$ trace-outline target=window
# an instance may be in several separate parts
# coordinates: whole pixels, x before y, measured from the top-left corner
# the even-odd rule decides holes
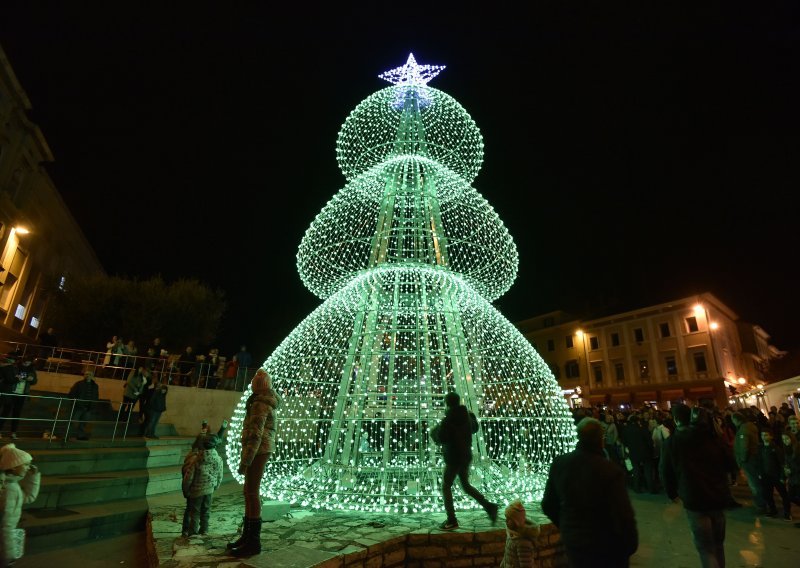
[[[644,333],[642,328],[638,328],[634,329],[634,338],[637,343],[640,343],[644,341]]]
[[[555,350],[555,343],[553,339],[548,339],[547,342],[547,350],[552,352],[553,351]]]
[[[25,312],[26,310],[25,306],[18,304],[16,308],[15,314],[15,318],[20,320],[24,320],[25,316]]]
[[[565,370],[566,378],[571,379],[578,378],[580,375],[578,361],[576,360],[571,360],[566,362],[565,366]]]
[[[677,366],[676,362],[675,357],[669,356],[665,358],[667,375],[671,377],[677,376],[678,372]]]
[[[555,325],[555,321],[553,317],[545,317],[543,321],[543,327],[551,327]]]
[[[573,343],[573,337],[572,335],[568,335],[565,339],[566,348],[573,348],[574,344]]]
[[[641,379],[649,378],[649,368],[647,360],[639,360],[638,364],[639,366],[639,375]]]
[[[659,324],[660,333],[662,338],[666,338],[670,337],[670,328],[668,323],[664,321],[664,323]]]
[[[619,346],[620,344],[620,337],[618,333],[611,333],[611,345],[614,346]]]
[[[595,350],[599,349],[599,339],[597,336],[594,336],[590,337],[590,346],[591,350]]]
[[[693,356],[695,368],[698,373],[702,373],[707,372],[707,365],[705,356],[705,352],[694,352]]]
[[[617,362],[614,364],[615,370],[615,374],[616,380],[618,384],[624,384],[625,380],[624,371],[624,364],[621,362]]]
[[[38,329],[40,322],[39,318],[35,316],[32,316],[30,322],[30,326],[35,329]]]
[[[598,364],[599,365],[593,365],[592,370],[593,368],[593,372],[594,378],[596,383],[601,384],[603,381],[603,377],[602,366]]]
[[[27,254],[18,248],[9,253],[5,260],[4,265],[6,267],[5,280],[2,287],[0,287],[0,308],[4,310],[9,310],[12,297],[16,289],[18,279],[22,273],[23,267],[27,259]]]
[[[688,332],[690,333],[699,332],[698,322],[697,324],[697,318],[693,316],[685,318]]]

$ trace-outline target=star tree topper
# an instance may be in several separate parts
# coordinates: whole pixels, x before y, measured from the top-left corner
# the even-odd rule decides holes
[[[446,66],[424,65],[418,65],[412,53],[410,53],[408,60],[403,66],[387,71],[379,75],[380,78],[399,86],[409,85],[412,86],[424,86],[444,69]]]

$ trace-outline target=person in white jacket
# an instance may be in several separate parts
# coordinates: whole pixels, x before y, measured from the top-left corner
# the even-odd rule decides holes
[[[0,449],[0,513],[3,517],[0,521],[0,566],[10,566],[23,555],[22,544],[23,540],[17,527],[22,513],[22,505],[34,502],[39,494],[41,475],[36,466],[32,464],[32,456],[28,453],[19,449],[13,444],[8,444]]]

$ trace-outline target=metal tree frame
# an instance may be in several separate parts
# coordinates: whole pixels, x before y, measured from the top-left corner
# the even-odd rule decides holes
[[[349,183],[325,206],[305,234],[298,253],[298,269],[305,286],[326,301],[295,328],[264,364],[284,402],[278,413],[277,447],[265,473],[261,495],[319,508],[385,512],[442,511],[440,484],[442,462],[439,448],[429,437],[429,429],[444,416],[443,395],[452,390],[460,394],[465,405],[479,417],[481,428],[474,440],[473,483],[496,502],[540,499],[551,458],[574,447],[575,432],[572,419],[554,376],[529,343],[490,303],[511,287],[519,261],[514,243],[495,211],[470,185],[482,162],[483,146],[478,128],[463,108],[452,98],[426,84],[442,67],[418,66],[411,56],[405,66],[382,75],[395,84],[374,94],[355,108],[340,131],[336,156]],[[230,469],[236,471],[241,450],[239,436],[249,387],[232,417],[227,452]],[[456,493],[456,507],[475,508],[475,502]]]

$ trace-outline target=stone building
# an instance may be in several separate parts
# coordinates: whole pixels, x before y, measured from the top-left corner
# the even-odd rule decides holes
[[[689,400],[696,403],[711,399],[721,407],[728,406],[733,394],[760,384],[769,359],[780,355],[779,350],[769,344],[769,335],[760,327],[740,320],[735,312],[710,293],[698,295],[591,320],[577,319],[561,311],[552,312],[518,322],[517,326],[550,366],[572,406],[619,405],[641,406],[646,403],[665,408],[672,402]]]
[[[47,328],[46,315],[48,301],[52,293],[65,286],[71,276],[82,274],[100,274],[104,271],[93,249],[67,207],[43,165],[53,161],[53,155],[39,127],[26,116],[32,105],[13,71],[4,51],[0,47],[0,340],[32,342]]]

